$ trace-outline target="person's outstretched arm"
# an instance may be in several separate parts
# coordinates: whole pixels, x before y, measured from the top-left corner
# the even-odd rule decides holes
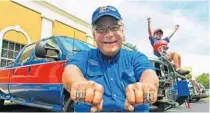
[[[178,29],[179,27],[179,25],[176,25],[173,31],[168,37],[170,40],[171,38],[175,33]]]
[[[153,37],[152,36],[151,23],[151,18],[149,17],[147,18],[148,24],[148,29],[149,37]]]

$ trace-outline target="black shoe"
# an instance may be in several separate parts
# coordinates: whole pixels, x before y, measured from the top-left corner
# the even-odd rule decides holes
[[[177,69],[179,70],[176,70],[179,74],[184,75],[186,75],[190,73],[190,71],[182,69]]]

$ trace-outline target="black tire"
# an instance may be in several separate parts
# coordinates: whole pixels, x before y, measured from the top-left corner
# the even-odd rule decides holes
[[[188,98],[188,102],[192,102],[192,100],[193,100],[191,96],[188,96],[187,100]]]
[[[197,101],[198,101],[201,99],[199,98],[194,99]]]
[[[72,102],[69,98],[69,96],[65,95],[64,98],[64,103],[63,101],[64,106],[64,110],[62,111],[67,112],[74,112],[73,101]]]
[[[159,105],[157,110],[154,112],[165,112],[166,111],[165,108],[166,108],[165,105]]]
[[[0,99],[0,110],[4,105],[4,100],[2,99]]]
[[[150,108],[149,112],[156,112],[158,110],[158,106],[151,105]]]
[[[179,103],[179,105],[181,105],[185,103],[185,99],[189,99],[186,97],[177,97],[179,98],[175,101]]]

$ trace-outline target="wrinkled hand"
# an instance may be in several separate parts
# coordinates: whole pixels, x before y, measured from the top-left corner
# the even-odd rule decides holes
[[[152,84],[150,84],[138,82],[137,83],[131,84],[127,86],[126,90],[126,94],[125,109],[129,111],[134,111],[134,106],[138,104],[149,103],[147,102],[146,102],[145,98],[149,93],[153,95],[152,102],[153,103],[157,101],[157,92],[158,94],[157,88]]]
[[[91,111],[92,112],[100,111],[102,110],[103,102],[103,97],[102,99],[104,91],[104,90],[103,86],[93,81],[81,81],[83,82],[79,82],[75,83],[72,85],[70,95],[71,93],[70,99],[76,102],[83,102],[92,104]],[[78,95],[78,91],[82,92],[82,99],[77,97]]]
[[[178,29],[179,27],[179,25],[176,25],[175,28]]]
[[[148,17],[147,20],[149,23],[151,21],[151,17]]]

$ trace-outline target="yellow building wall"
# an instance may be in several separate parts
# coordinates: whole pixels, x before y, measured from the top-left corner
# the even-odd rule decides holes
[[[87,40],[86,35],[85,33],[74,28],[63,23],[58,21],[54,21],[53,26],[52,33],[53,35],[66,36],[72,37],[80,40],[86,42]]]
[[[74,37],[74,28],[71,27],[58,21],[54,21],[53,25],[52,34],[54,35],[65,36]]]
[[[4,36],[4,38],[2,38],[12,42],[16,42],[26,45],[28,44],[28,41],[24,34],[20,32],[12,31],[8,31]],[[19,37],[20,40],[18,40]]]
[[[75,38],[85,42],[87,42],[87,38],[85,33],[80,31],[76,29],[75,30]]]
[[[33,42],[37,41],[41,39],[41,14],[38,13],[13,2],[5,1],[1,1],[0,6],[0,31],[5,28],[9,26],[19,25],[21,29],[28,33],[29,37],[31,38],[31,42]],[[8,32],[4,37],[4,39],[16,42],[23,44],[28,44],[28,41],[27,41],[25,36],[24,35],[20,35],[15,32]]]
[[[93,46],[97,47],[96,41],[94,40]]]
[[[22,29],[28,34],[30,38],[32,43],[41,39],[41,35],[42,19],[41,14],[34,11],[19,4],[15,3],[11,1],[2,1],[0,4],[0,31],[7,27],[12,26],[19,25],[21,29]],[[87,42],[87,40],[86,33],[84,32],[67,25],[63,23],[58,21],[53,21],[52,35],[57,35],[73,37],[82,41]],[[26,45],[28,42],[27,38],[21,33],[19,33],[15,31],[10,31],[6,33],[3,38],[10,41],[15,42]],[[96,45],[95,42],[94,45]]]

